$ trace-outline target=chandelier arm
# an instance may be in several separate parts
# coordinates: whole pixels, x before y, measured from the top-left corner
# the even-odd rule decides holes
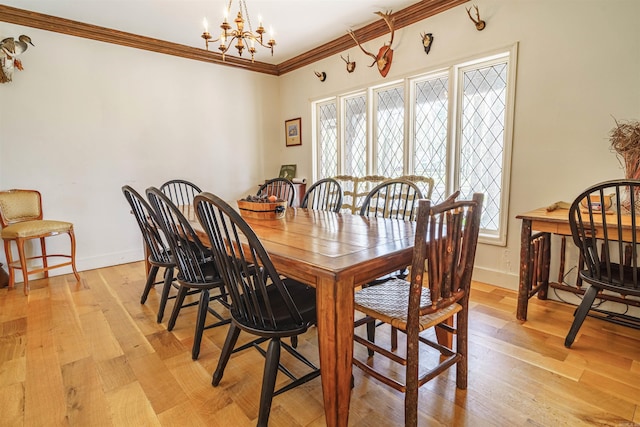
[[[229,0],[226,11],[226,15],[220,27],[222,30],[218,38],[214,39],[208,31],[207,26],[206,19],[204,20],[205,30],[201,36],[205,41],[207,51],[210,43],[220,43],[218,49],[221,51],[223,60],[225,55],[233,45],[238,51],[238,55],[242,56],[243,50],[247,49],[251,56],[252,63],[256,50],[254,44],[256,43],[265,48],[269,48],[273,56],[273,49],[276,43],[272,35],[266,43],[263,40],[263,35],[265,31],[261,23],[254,34],[248,10],[245,0],[239,0],[239,9],[237,17],[234,21],[237,28],[233,29],[227,20],[233,0]],[[244,30],[245,17],[249,28],[248,32]]]

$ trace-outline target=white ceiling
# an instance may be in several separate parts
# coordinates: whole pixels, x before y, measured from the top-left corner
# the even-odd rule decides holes
[[[3,4],[50,15],[191,46],[204,48],[204,42],[200,36],[204,30],[202,22],[205,15],[209,23],[209,30],[216,38],[216,31],[222,21],[223,11],[229,0],[10,0],[2,0]],[[348,29],[356,29],[380,19],[373,12],[391,10],[395,12],[417,2],[417,0],[246,0],[253,29],[257,28],[258,16],[262,16],[264,27],[268,30],[272,26],[277,44],[272,58],[267,49],[258,49],[255,59],[266,63],[277,64],[344,35]],[[237,13],[239,4],[238,0],[232,0],[230,22]],[[18,36],[0,33],[0,37]],[[232,48],[228,51],[237,56],[237,51]]]

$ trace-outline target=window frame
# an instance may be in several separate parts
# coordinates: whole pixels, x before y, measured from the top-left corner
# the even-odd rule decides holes
[[[447,95],[446,163],[445,192],[450,195],[460,184],[460,156],[462,144],[462,98],[464,94],[461,88],[465,71],[488,67],[506,62],[506,85],[502,150],[502,167],[500,185],[500,209],[498,230],[480,229],[479,242],[494,245],[505,246],[507,241],[514,117],[518,42],[509,46],[475,55],[434,69],[412,74],[403,78],[346,93],[311,101],[313,122],[312,126],[316,129],[312,143],[314,147],[313,172],[315,177],[319,177],[320,168],[318,162],[320,157],[318,116],[317,112],[321,105],[328,103],[336,103],[336,114],[338,161],[337,169],[339,174],[344,173],[344,127],[342,121],[343,116],[344,100],[356,96],[364,95],[366,104],[366,175],[377,174],[378,127],[377,114],[378,92],[400,86],[404,95],[404,109],[403,174],[414,174],[416,161],[415,154],[415,111],[416,83],[446,76],[448,80]]]

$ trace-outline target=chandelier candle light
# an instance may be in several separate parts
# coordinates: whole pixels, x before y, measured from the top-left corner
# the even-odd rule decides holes
[[[270,37],[267,43],[263,43],[263,34],[266,32],[263,26],[261,18],[259,16],[259,25],[255,33],[253,32],[245,0],[239,0],[239,9],[235,21],[236,29],[232,29],[231,25],[228,22],[228,16],[231,6],[233,0],[229,0],[228,6],[224,9],[224,19],[220,27],[222,30],[219,38],[214,40],[208,30],[208,22],[206,18],[203,19],[204,31],[201,36],[205,40],[206,48],[209,51],[209,42],[213,43],[220,42],[218,49],[221,51],[223,62],[225,59],[225,54],[236,40],[235,46],[241,56],[246,47],[251,55],[251,61],[254,62],[254,55],[256,51],[256,43],[271,50],[273,56],[273,48],[276,43],[273,37],[273,30],[270,30]],[[243,16],[243,12],[247,19],[249,31],[245,31],[244,27],[245,23]]]

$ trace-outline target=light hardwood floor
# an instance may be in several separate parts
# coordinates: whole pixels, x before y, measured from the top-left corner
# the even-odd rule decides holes
[[[254,426],[264,360],[253,348],[233,355],[220,386],[213,389],[210,381],[226,332],[226,327],[206,330],[199,361],[191,361],[192,326],[195,321],[195,307],[183,310],[172,333],[166,330],[169,306],[162,325],[155,322],[159,294],[153,290],[145,306],[138,301],[145,280],[142,262],[82,272],[82,283],[77,286],[71,274],[32,282],[29,298],[23,295],[20,283],[15,290],[0,289],[0,426]],[[588,317],[571,351],[562,346],[572,318],[573,307],[558,302],[531,300],[528,322],[521,324],[515,320],[516,292],[474,282],[471,296],[469,390],[456,390],[454,369],[420,388],[420,426],[517,426],[557,426],[561,425],[628,426],[640,423],[640,332]],[[403,396],[366,377],[356,367],[349,424],[353,426],[400,426],[403,422]],[[324,426],[320,379],[274,398],[270,420],[270,426]],[[312,329],[300,341],[299,350],[317,362],[316,330]]]

